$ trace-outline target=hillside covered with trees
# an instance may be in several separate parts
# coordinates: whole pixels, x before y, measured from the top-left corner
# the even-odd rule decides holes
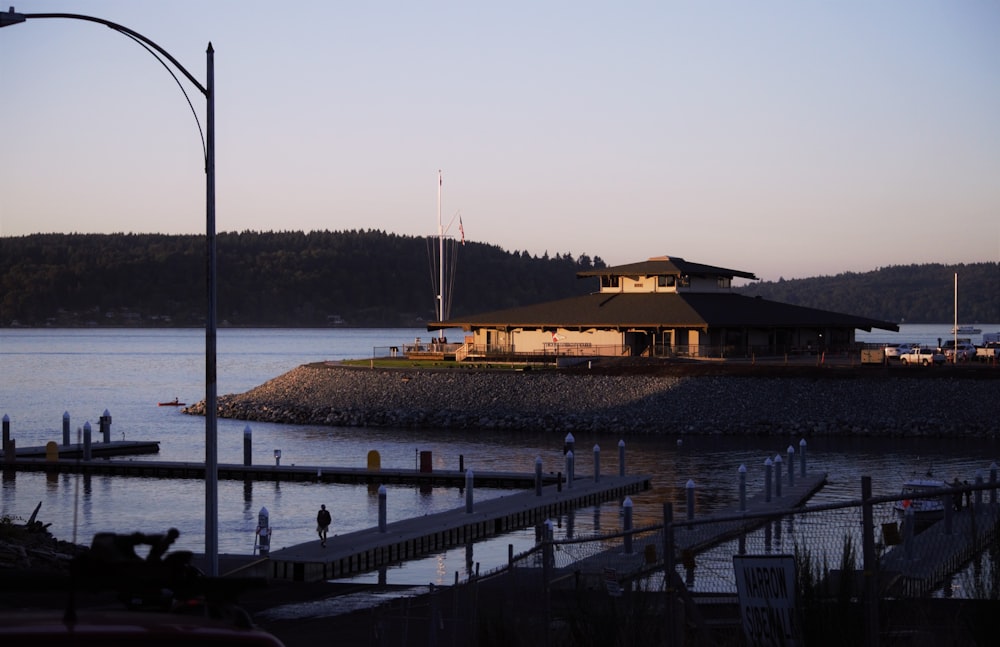
[[[960,324],[1000,322],[1000,264],[994,262],[951,265],[931,264],[891,266],[864,273],[847,272],[832,276],[754,283],[736,289],[741,293],[787,303],[847,313],[900,323],[929,323],[952,322],[955,316],[955,274],[958,274],[958,319]]]
[[[220,325],[249,327],[420,326],[435,318],[437,239],[366,231],[220,233],[217,237],[217,311]],[[0,326],[204,326],[206,293],[204,236],[196,235],[124,234],[37,234],[19,237],[0,237]],[[959,274],[959,322],[1000,322],[1000,268],[996,262],[955,265],[932,264],[888,267],[870,272],[749,284],[735,289],[747,295],[896,322],[923,323],[950,322],[953,317],[953,276]],[[445,287],[452,296],[451,315],[457,317],[587,293],[597,289],[596,279],[577,280],[576,272],[606,266],[599,256],[563,254],[537,256],[474,242],[456,246],[451,240],[457,265],[454,284]]]
[[[389,234],[370,230],[331,232],[218,233],[217,238],[217,314],[220,325],[300,327],[349,326],[419,326],[435,318],[438,273],[436,267],[437,239]],[[0,238],[0,326],[204,326],[206,303],[206,250],[203,236],[147,234],[40,234]],[[446,285],[446,292],[452,294],[451,315],[458,316],[587,293],[594,284],[576,279],[575,272],[604,266],[600,258],[563,254],[535,256],[478,243],[456,245],[451,240],[456,266],[454,285]]]

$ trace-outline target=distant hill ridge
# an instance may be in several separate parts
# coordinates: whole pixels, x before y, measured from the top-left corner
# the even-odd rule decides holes
[[[219,325],[251,327],[420,326],[435,318],[436,272],[430,263],[437,239],[392,234],[376,230],[329,232],[224,232],[217,235]],[[202,326],[205,314],[205,252],[203,236],[151,234],[39,234],[17,237],[0,237],[0,326]],[[995,262],[954,265],[932,264],[888,267],[865,273],[756,283],[735,289],[742,294],[891,321],[935,323],[953,320],[953,275],[959,272],[959,319],[961,323],[1000,322],[1000,269]],[[578,271],[606,267],[601,257],[565,252],[539,256],[469,241],[456,247],[457,273],[448,290],[453,297],[451,312],[455,317],[589,293],[598,289],[594,279],[577,280]]]

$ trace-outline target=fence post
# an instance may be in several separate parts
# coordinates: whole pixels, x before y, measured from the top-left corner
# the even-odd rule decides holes
[[[633,522],[633,503],[630,497],[626,497],[623,503],[624,518],[623,521],[624,541],[624,550],[625,554],[632,554],[633,550],[633,536],[632,532]]]
[[[794,486],[794,474],[795,470],[794,455],[794,447],[790,444],[787,449],[788,461],[788,484],[790,488]]]
[[[992,488],[990,494],[990,503],[995,505],[997,502],[997,466],[996,462],[993,462],[990,467],[990,482],[993,487]]]
[[[473,494],[474,476],[471,468],[466,471],[465,480],[466,495],[465,500],[466,506],[466,513],[473,513]]]
[[[683,642],[677,634],[679,624],[676,617],[676,602],[677,592],[674,586],[674,578],[676,577],[674,557],[673,505],[668,502],[663,504],[664,528],[664,544],[663,548],[664,564],[664,583],[666,596],[665,611],[665,633],[668,645],[679,645]]]
[[[768,457],[764,462],[765,470],[765,502],[771,502],[772,496],[773,461]]]
[[[618,445],[619,451],[619,477],[625,477],[625,445],[624,440],[620,440]]]
[[[598,444],[595,444],[593,448],[594,456],[594,482],[596,483],[600,481],[600,448]]]
[[[804,479],[806,476],[807,471],[806,464],[806,439],[801,439],[799,444],[800,462],[800,476]]]
[[[773,461],[775,472],[774,476],[775,486],[775,494],[777,498],[781,498],[782,494],[782,459],[780,454],[777,454]]]
[[[686,484],[686,517],[688,521],[693,520],[694,514],[695,488],[695,484],[693,480],[689,479]]]
[[[944,534],[949,537],[952,533],[954,508],[954,494],[945,494],[940,497],[944,508]]]
[[[567,488],[573,488],[574,472],[574,454],[572,449],[565,454],[567,481]]]
[[[862,476],[862,513],[863,535],[863,572],[865,627],[865,644],[869,647],[876,647],[879,643],[879,622],[878,613],[879,593],[878,586],[879,582],[878,565],[875,549],[874,536],[874,520],[872,499],[872,485],[870,476]],[[849,575],[842,572],[842,577]]]
[[[740,511],[745,513],[746,509],[746,486],[747,470],[744,464],[741,464],[739,468],[739,489]]]

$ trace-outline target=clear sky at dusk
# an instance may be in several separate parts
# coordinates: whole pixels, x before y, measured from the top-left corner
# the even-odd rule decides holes
[[[766,280],[872,270],[887,265],[1000,261],[1000,1],[549,2],[392,2],[199,0],[145,1],[29,0],[12,3],[20,13],[70,12],[95,16],[127,26],[160,44],[204,83],[206,44],[214,44],[217,93],[217,231],[255,231],[376,229],[406,235],[437,234],[437,173],[442,169],[444,221],[460,212],[467,239],[536,254],[590,254],[616,266],[664,254],[752,272]],[[0,29],[0,235],[13,236],[42,232],[126,232],[205,233],[204,172],[197,124],[175,82],[138,44],[97,24],[52,18]],[[184,84],[201,119],[206,105],[201,94]]]

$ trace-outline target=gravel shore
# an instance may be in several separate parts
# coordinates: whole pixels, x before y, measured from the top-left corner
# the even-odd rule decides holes
[[[483,430],[539,430],[662,435],[711,434],[901,436],[951,436],[995,438],[1000,430],[1000,416],[996,416],[1000,380],[938,375],[928,380],[929,372],[893,375],[878,370],[843,372],[829,370],[810,373],[758,370],[738,375],[704,373],[697,375],[628,372],[395,369],[349,367],[333,363],[302,365],[245,393],[219,396],[219,416],[250,421],[329,426],[365,426]],[[189,413],[204,414],[204,402],[185,409]]]

